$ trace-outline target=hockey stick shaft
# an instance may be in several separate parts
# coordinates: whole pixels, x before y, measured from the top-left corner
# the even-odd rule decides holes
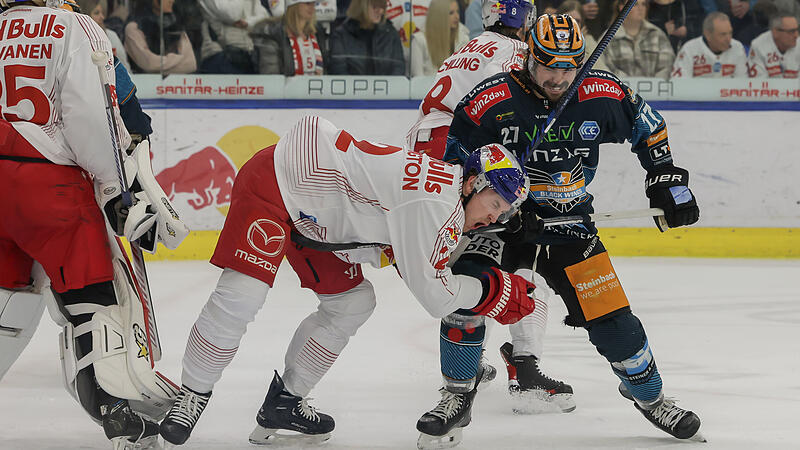
[[[604,34],[593,52],[578,73],[575,79],[567,91],[547,117],[544,128],[536,136],[526,150],[526,153],[522,159],[523,165],[528,161],[536,148],[538,148],[547,132],[553,127],[557,119],[562,113],[568,103],[578,90],[579,87],[603,52],[625,19],[637,0],[628,0],[623,9],[612,24]]]
[[[128,188],[129,185],[124,167],[125,154],[121,146],[120,133],[114,113],[114,107],[116,103],[116,95],[114,87],[110,83],[107,66],[114,63],[108,59],[108,54],[103,51],[96,51],[91,54],[92,61],[97,67],[100,80],[103,91],[108,126],[114,152],[116,166],[121,187],[122,204],[127,207],[133,206],[135,200]],[[145,264],[142,251],[137,243],[130,241],[131,257],[131,271],[134,283],[147,318],[147,324],[146,329],[148,348],[151,355],[151,367],[161,356],[161,348]]]
[[[550,227],[563,225],[584,224],[595,222],[636,218],[659,217],[663,216],[664,212],[661,208],[648,208],[644,209],[621,211],[617,211],[550,218],[542,219],[545,227]],[[371,243],[359,243],[355,242],[347,243],[330,243],[315,240],[304,236],[292,229],[291,236],[292,241],[299,245],[315,250],[322,251],[342,251],[376,247],[389,244]],[[470,233],[495,233],[505,230],[505,226],[501,225],[490,225],[473,231]]]

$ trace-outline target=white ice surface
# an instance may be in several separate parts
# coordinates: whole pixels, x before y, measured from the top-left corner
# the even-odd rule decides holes
[[[618,382],[605,360],[595,352],[584,331],[560,325],[565,310],[560,301],[552,302],[544,365],[547,372],[570,383],[576,392],[577,410],[571,413],[520,417],[511,413],[505,388],[505,371],[496,349],[509,337],[504,327],[494,327],[488,343],[489,357],[501,373],[497,380],[477,396],[472,425],[466,428],[460,449],[605,448],[712,448],[727,449],[800,448],[796,432],[800,414],[800,261],[615,258],[614,263],[635,311],[646,327],[667,392],[700,415],[708,444],[677,441],[651,426],[616,390]],[[426,315],[392,270],[366,271],[378,293],[378,308],[313,393],[312,404],[335,417],[337,429],[325,449],[415,449],[417,417],[438,402],[438,321]],[[238,354],[215,388],[214,395],[185,449],[253,449],[246,440],[275,368],[282,372],[284,351],[299,320],[316,308],[316,298],[308,290],[301,290],[293,271],[284,263],[265,306],[245,336]],[[110,449],[100,430],[62,388],[56,341],[58,330],[46,313],[35,338],[0,384],[0,449]],[[159,369],[179,381],[181,358],[190,327],[215,284],[219,270],[204,262],[161,262],[148,264],[164,353]]]

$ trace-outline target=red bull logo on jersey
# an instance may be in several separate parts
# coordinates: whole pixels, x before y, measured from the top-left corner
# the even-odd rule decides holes
[[[501,102],[510,98],[511,94],[507,83],[503,83],[499,85],[486,90],[480,93],[470,101],[466,108],[467,114],[475,124],[480,125],[480,121],[483,115],[493,106]]]

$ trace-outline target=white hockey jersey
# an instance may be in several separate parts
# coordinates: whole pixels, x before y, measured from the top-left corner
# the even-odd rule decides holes
[[[453,111],[464,96],[483,80],[498,73],[522,68],[527,48],[524,42],[489,31],[484,32],[466,44],[445,60],[439,69],[432,87],[420,105],[417,120],[406,136],[407,148],[413,148],[419,130],[427,130],[443,126],[449,126],[453,117]]]
[[[674,62],[671,78],[690,78],[694,77],[717,78],[725,77],[742,78],[747,77],[747,57],[743,45],[738,40],[732,40],[730,48],[718,55],[709,49],[702,36],[687,41],[681,48]]]
[[[752,41],[748,61],[748,73],[751,78],[798,78],[798,70],[800,70],[800,38],[798,38],[796,46],[790,49],[784,54],[779,51],[772,36],[772,32],[769,30],[760,35]]]
[[[118,181],[115,157],[106,116],[104,98],[97,67],[92,63],[91,56],[94,51],[103,50],[111,61],[111,45],[105,33],[89,16],[64,10],[45,7],[16,6],[0,14],[0,73],[0,115],[45,157],[56,164],[79,166],[94,175],[98,183]],[[114,109],[123,149],[128,147],[130,139],[115,105]],[[106,66],[110,81],[114,84],[115,76],[113,66],[110,62]]]
[[[462,169],[418,153],[391,146],[358,140],[320,117],[307,116],[296,125],[277,143],[274,155],[276,175],[282,198],[296,229],[307,238],[331,243],[376,242],[390,245],[399,272],[412,293],[432,316],[442,317],[460,308],[472,308],[478,304],[482,292],[481,282],[473,277],[453,274],[447,264],[450,254],[458,244],[464,225],[464,211],[461,201]],[[370,263],[378,267],[386,249],[373,248],[339,254],[341,258],[353,263]]]

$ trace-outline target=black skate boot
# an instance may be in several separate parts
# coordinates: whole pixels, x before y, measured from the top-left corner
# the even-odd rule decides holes
[[[127,400],[120,400],[112,405],[101,405],[102,426],[107,437],[112,443],[114,450],[130,450],[161,449],[158,439],[159,428],[157,423],[132,411]]]
[[[256,417],[257,425],[249,437],[250,444],[263,445],[281,442],[291,444],[297,444],[312,445],[321,443],[330,439],[331,433],[335,426],[334,420],[331,416],[318,412],[314,408],[307,404],[308,399],[293,395],[285,389],[284,382],[276,371],[274,377],[264,401]],[[290,434],[278,433],[279,430],[289,430],[298,434]]]
[[[176,445],[180,445],[186,442],[208,402],[212,393],[210,392],[203,394],[195,392],[183,385],[180,391],[177,395],[176,400],[166,415],[165,419],[160,423],[160,434],[166,442]]]
[[[442,397],[438,404],[434,409],[423,414],[416,424],[417,430],[421,432],[417,444],[418,449],[422,450],[443,449],[454,447],[462,441],[462,429],[471,423],[471,411],[474,398],[484,377],[483,368],[479,367],[476,385],[472,390],[466,393],[453,393],[442,387],[439,391]]]
[[[621,382],[618,388],[621,395],[634,402],[634,406],[655,426],[665,432],[679,439],[689,439],[701,442],[706,442],[706,440],[699,431],[701,423],[700,419],[694,412],[680,408],[675,404],[676,400],[672,398],[662,396],[654,403],[645,407],[641,407],[624,385]]]
[[[512,398],[512,411],[517,414],[532,414],[550,412],[570,412],[576,409],[576,405],[573,396],[573,390],[571,386],[561,381],[555,380],[543,374],[539,368],[537,358],[533,356],[513,356],[513,345],[507,342],[500,347],[500,353],[506,364],[509,381],[509,392]]]

